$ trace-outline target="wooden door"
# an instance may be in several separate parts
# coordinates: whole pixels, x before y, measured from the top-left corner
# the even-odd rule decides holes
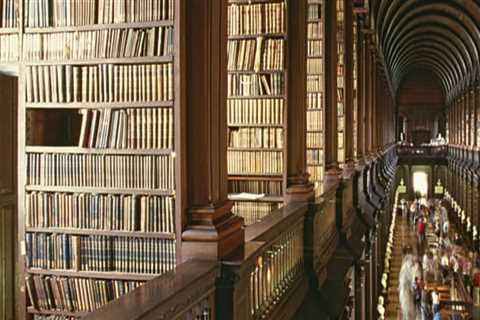
[[[17,127],[16,123],[18,90],[17,89],[17,78],[0,75],[0,320],[13,320],[15,307],[14,294],[14,286],[16,277],[15,273],[16,267],[15,267],[17,251],[16,246],[17,233],[16,194],[17,185],[16,181],[17,163],[16,159],[17,147],[16,139],[17,135]]]

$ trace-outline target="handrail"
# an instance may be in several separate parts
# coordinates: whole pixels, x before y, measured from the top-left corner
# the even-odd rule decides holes
[[[177,266],[176,270],[172,271],[146,283],[129,294],[116,300],[83,318],[87,320],[121,320],[152,319],[159,320],[182,319],[215,319],[214,312],[215,283],[220,271],[219,264],[215,262],[199,261],[192,260]]]

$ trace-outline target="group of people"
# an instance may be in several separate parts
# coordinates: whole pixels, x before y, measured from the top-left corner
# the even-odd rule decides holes
[[[476,255],[461,245],[460,237],[451,230],[447,209],[441,205],[441,201],[428,201],[424,199],[418,198],[410,204],[405,201],[401,204],[400,209],[404,218],[408,220],[411,227],[415,229],[417,237],[417,245],[404,247],[402,263],[399,276],[399,295],[403,320],[414,320],[443,319],[440,305],[441,297],[443,293],[452,294],[453,275],[460,275],[469,294],[473,294],[473,287],[480,286],[480,270],[478,266]]]

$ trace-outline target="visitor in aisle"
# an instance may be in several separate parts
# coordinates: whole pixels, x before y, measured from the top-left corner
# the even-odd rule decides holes
[[[417,224],[417,237],[419,246],[421,249],[424,245],[426,228],[426,221],[424,217],[422,216],[421,215],[418,219]]]
[[[431,304],[430,295],[426,289],[425,288],[423,284],[422,283],[421,292],[421,316],[422,320],[427,320],[431,319]]]
[[[435,314],[440,311],[440,300],[439,293],[435,290],[433,290],[431,294],[432,308],[432,313]]]
[[[424,254],[422,263],[423,273],[423,277],[426,283],[427,282],[433,282],[435,277],[434,273],[435,273],[434,257],[432,251],[428,251]]]
[[[442,274],[442,278],[444,284],[445,283],[449,274],[450,268],[450,260],[446,249],[444,249],[444,250],[442,253],[440,265]]]

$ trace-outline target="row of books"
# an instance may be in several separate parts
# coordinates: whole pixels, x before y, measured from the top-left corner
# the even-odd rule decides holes
[[[231,211],[235,214],[244,218],[244,225],[250,225],[260,221],[262,219],[280,207],[279,203],[271,202],[258,202],[238,201],[234,203],[234,205]]]
[[[279,128],[241,128],[234,130],[230,128],[228,132],[228,146],[231,148],[253,148],[268,149],[272,148],[276,149],[283,148],[283,129]]]
[[[36,314],[33,316],[33,320],[76,320],[79,318],[69,316],[59,315],[40,315]]]
[[[281,180],[229,180],[228,185],[229,192],[237,194],[247,192],[258,194],[264,194],[270,196],[283,196],[283,184]]]
[[[323,95],[322,93],[324,89],[324,86],[323,75],[308,75],[307,73],[307,99],[316,99],[310,97],[322,97]]]
[[[0,35],[0,61],[3,62],[13,62],[18,61],[19,55],[18,39],[18,35],[16,34],[8,34],[4,35]]]
[[[174,136],[173,131],[174,121],[172,108],[131,108],[127,109],[102,109],[98,110],[86,109],[81,109],[82,119],[78,145],[79,147],[98,148],[103,148],[156,149],[173,149]]]
[[[318,90],[314,91],[316,93],[308,93],[307,96],[307,110],[320,110],[324,108],[324,102],[322,90],[323,88],[318,86]]]
[[[106,304],[110,301],[116,299],[142,285],[142,282],[134,281],[105,280],[95,279],[70,278],[51,276],[30,275],[26,277],[26,287],[31,306],[36,310],[74,312],[90,312],[95,310]]]
[[[229,100],[227,104],[228,110],[228,124],[233,126],[236,125],[249,124],[262,125],[282,125],[284,117],[284,99],[251,99]]]
[[[308,8],[308,19],[309,21],[322,19],[322,4],[315,4],[309,3]]]
[[[307,60],[307,73],[310,74],[322,74],[324,73],[323,60],[322,58],[311,58]]]
[[[323,135],[317,132],[311,133],[307,132],[306,143],[307,147],[310,148],[323,148],[324,143],[323,142]]]
[[[258,37],[254,40],[229,40],[227,46],[228,62],[227,67],[229,71],[263,71],[278,70],[280,71],[284,69],[284,40],[270,38]]]
[[[323,181],[324,175],[324,170],[323,166],[308,166],[307,164],[307,172],[309,175],[310,182],[311,181],[318,182]],[[315,185],[318,186],[318,184]]]
[[[273,73],[271,74],[228,74],[228,93],[229,97],[236,96],[252,96],[275,95],[283,95],[285,83],[283,73]]]
[[[136,102],[159,101],[171,101],[173,97],[173,63],[164,64],[120,65],[105,64],[90,66],[57,65],[47,66],[30,66],[26,68],[26,99],[28,103],[52,103],[91,102]]]
[[[56,33],[52,33],[24,34],[23,55],[24,59],[31,61],[45,60],[96,59],[130,57],[141,57],[146,56],[150,57],[172,55],[174,44],[174,36],[173,27],[155,27],[157,28],[139,29],[107,29],[88,31]]]
[[[230,4],[228,8],[228,35],[254,35],[266,33],[281,33],[285,32],[285,12],[286,6],[284,2],[277,2],[279,3],[235,4]]]
[[[51,186],[86,187],[125,189],[168,190],[174,189],[174,158],[169,155],[116,155],[80,154],[34,153],[27,153],[27,184],[34,186]]]
[[[307,95],[306,99],[307,115],[307,124],[306,143],[307,149],[306,153],[307,163],[307,171],[310,175],[310,179],[315,182],[315,188],[318,189],[319,182],[323,180],[323,161],[315,161],[319,156],[323,158],[324,133],[323,135],[324,119],[323,110],[324,106],[323,95],[324,90],[323,67],[324,62],[323,58],[323,27],[322,4],[316,3],[309,3],[308,8],[307,43]]]
[[[314,22],[316,23],[308,23],[307,28],[307,39],[321,39],[323,35],[323,25],[322,23],[318,23]]]
[[[164,196],[140,196],[105,194],[75,193],[59,193],[37,192],[26,192],[26,204],[25,223],[27,228],[47,228],[84,229],[119,231],[162,232],[175,233],[174,216],[174,198]]]
[[[19,0],[4,0],[2,1],[1,12],[1,27],[4,28],[14,28],[18,27],[18,9],[19,11],[18,4]]]
[[[321,57],[323,54],[323,40],[308,40],[307,43],[307,57]]]
[[[52,27],[75,26],[118,23],[139,22],[166,20],[174,20],[174,0],[139,0],[133,1],[121,0],[32,0],[24,6],[26,23],[26,27]]]
[[[175,240],[145,238],[123,237],[99,236],[95,235],[85,236],[58,234],[34,233],[26,233],[25,237],[26,247],[26,267],[32,269],[47,269],[81,271],[110,272],[120,272],[146,274],[162,274],[171,270],[175,267]]]
[[[283,152],[279,151],[267,151],[228,151],[227,156],[227,165],[228,173],[233,175],[237,174],[264,175],[280,175],[283,171]]]
[[[316,150],[307,150],[307,164],[310,165],[314,165],[323,164],[323,150],[318,149]]]
[[[307,112],[307,119],[306,123],[307,131],[323,131],[324,124],[323,111],[324,110],[318,109],[309,109]]]

